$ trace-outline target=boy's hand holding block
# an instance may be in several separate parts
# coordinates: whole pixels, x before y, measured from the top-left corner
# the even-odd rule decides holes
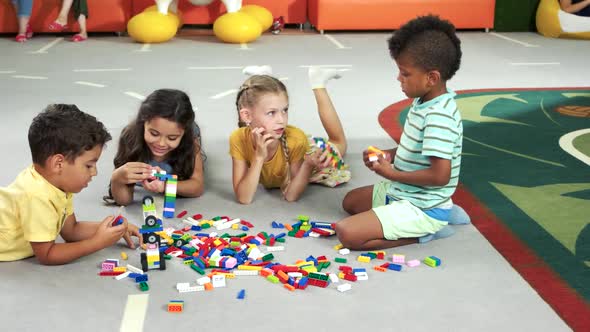
[[[381,154],[385,159],[386,155],[384,152],[377,148],[373,146],[369,146],[366,150],[370,153],[368,155],[369,161],[373,162],[378,160],[378,155]]]

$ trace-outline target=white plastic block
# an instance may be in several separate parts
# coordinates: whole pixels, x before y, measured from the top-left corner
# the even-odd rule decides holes
[[[131,272],[140,274],[144,274],[143,270],[140,269],[133,266],[129,264],[127,264],[127,270]]]
[[[368,276],[367,272],[358,272],[354,274],[356,275],[354,276],[357,276],[357,280],[362,281],[368,280]]]
[[[339,279],[337,275],[333,273],[331,273],[330,272],[329,277],[332,283],[338,283],[339,281]]]
[[[192,217],[188,217],[182,221],[185,223],[193,226],[198,226],[199,222],[192,218]]]
[[[284,246],[275,246],[273,247],[268,247],[265,249],[269,252],[283,251],[285,250]]]
[[[255,260],[262,256],[262,255],[261,251],[257,248],[253,248],[250,252],[248,256],[249,259]]]
[[[190,283],[186,282],[188,283],[177,283],[176,288],[178,290],[179,290],[190,287]]]
[[[202,286],[203,285],[204,285],[211,282],[211,279],[210,278],[205,276],[206,277],[202,277],[198,279],[197,280],[197,284]]]
[[[342,284],[338,286],[337,287],[338,291],[343,292],[345,292],[351,289],[352,288],[351,284],[347,283],[343,283],[345,284]]]
[[[315,232],[310,232],[309,235],[309,237],[319,238],[320,236],[320,234]]]
[[[128,271],[114,277],[117,280],[121,280],[127,278],[131,272]]]
[[[232,273],[236,276],[257,276],[259,273],[259,271],[257,270],[236,270]]]
[[[213,275],[211,279],[211,281],[213,285],[214,288],[223,287],[227,286],[226,285],[226,279],[225,275],[221,274],[217,275]]]
[[[217,228],[217,230],[222,230],[230,228],[233,225],[241,222],[241,219],[237,218],[236,219],[232,219],[234,220],[224,222],[216,226]],[[224,220],[223,218],[222,220]]]
[[[218,233],[216,232],[211,232],[209,235],[210,239],[211,238],[217,237]]]
[[[288,272],[287,275],[294,278],[300,278],[304,275],[300,272]]]
[[[339,254],[343,255],[347,255],[350,254],[350,250],[347,248],[343,248],[339,250]]]
[[[200,291],[204,291],[205,290],[204,286],[200,286],[198,285],[196,286],[190,286],[186,288],[180,289],[178,290],[180,294],[181,293],[194,292]]]

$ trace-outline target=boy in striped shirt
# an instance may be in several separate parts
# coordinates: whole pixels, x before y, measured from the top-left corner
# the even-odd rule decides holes
[[[342,244],[349,249],[364,250],[382,249],[432,240],[452,235],[454,231],[447,224],[469,224],[469,218],[461,208],[453,205],[451,197],[457,186],[460,168],[463,131],[461,116],[454,99],[455,93],[446,87],[446,82],[459,70],[462,53],[459,40],[451,23],[436,16],[423,16],[410,21],[395,32],[388,42],[390,53],[399,69],[398,79],[405,95],[414,100],[408,113],[399,145],[396,149],[384,150],[384,155],[379,155],[377,161],[370,161],[366,150],[363,156],[366,166],[387,180],[374,185],[354,189],[344,197],[343,208],[352,215],[336,223],[336,232]]]

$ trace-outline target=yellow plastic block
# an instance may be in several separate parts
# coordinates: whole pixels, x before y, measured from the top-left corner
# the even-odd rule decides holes
[[[334,246],[333,249],[337,251],[343,248],[344,247],[343,244],[338,244]]]
[[[127,260],[128,259],[128,255],[124,252],[121,252],[121,257],[123,260]]]
[[[262,270],[262,267],[260,266],[241,265],[240,265],[238,266],[238,270],[253,270],[258,271]]]
[[[234,230],[237,230],[239,228],[239,224],[234,224],[230,227]]]
[[[115,267],[113,270],[113,272],[126,272],[127,270],[127,268],[123,266],[119,266],[121,267]]]
[[[370,257],[366,256],[358,256],[357,261],[365,263],[369,263],[371,261]]]

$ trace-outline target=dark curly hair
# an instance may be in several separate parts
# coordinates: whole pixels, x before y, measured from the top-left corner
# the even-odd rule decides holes
[[[418,17],[406,23],[398,30],[394,32],[392,36],[388,41],[388,46],[391,56],[397,60],[401,54],[409,55],[413,60],[415,65],[427,71],[436,70],[440,72],[442,80],[446,81],[452,78],[459,68],[462,54],[460,45],[461,43],[456,34],[455,27],[448,21],[432,15]]]
[[[33,162],[40,165],[44,164],[50,156],[57,154],[61,154],[65,156],[66,160],[72,162],[86,151],[90,150],[97,146],[102,146],[112,138],[103,124],[94,117],[79,110],[77,106],[64,104],[50,104],[43,111],[34,118],[29,128],[28,135],[28,140]]]

